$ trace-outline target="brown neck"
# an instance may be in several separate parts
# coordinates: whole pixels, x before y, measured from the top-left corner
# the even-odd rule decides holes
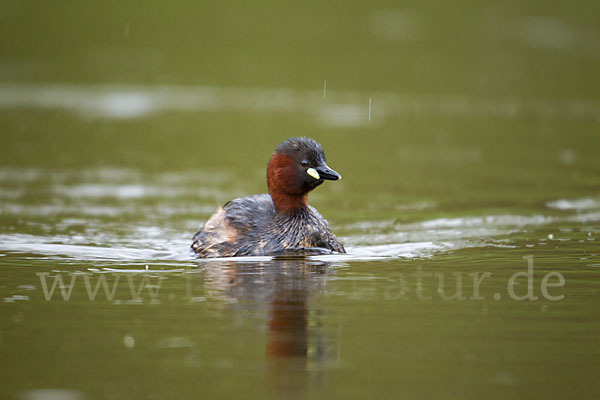
[[[278,213],[284,213],[289,214],[304,208],[308,207],[307,198],[307,193],[300,190],[295,190],[294,185],[296,177],[296,169],[294,160],[283,154],[274,154],[270,159],[267,171],[267,182],[273,202]]]
[[[282,213],[289,214],[304,208],[308,207],[307,198],[307,194],[301,195],[291,195],[275,191],[270,191],[271,196],[277,212]]]

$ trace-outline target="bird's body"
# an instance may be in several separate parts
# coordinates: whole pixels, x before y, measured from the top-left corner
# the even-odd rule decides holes
[[[292,213],[278,214],[269,194],[261,194],[232,200],[210,218],[199,232],[193,238],[192,248],[202,257],[220,257],[274,255],[284,253],[289,250],[320,249],[324,251],[345,252],[344,247],[331,232],[325,219],[311,206],[300,209]]]

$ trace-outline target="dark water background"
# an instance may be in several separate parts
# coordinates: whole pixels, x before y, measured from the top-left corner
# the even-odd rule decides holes
[[[5,0],[0,9],[0,397],[24,399],[282,398],[597,398],[600,394],[600,280],[600,27],[598,2],[520,1],[492,2],[267,2],[37,2]],[[297,259],[196,260],[189,251],[190,238],[217,206],[232,198],[265,191],[265,164],[279,141],[298,134],[314,137],[324,146],[329,162],[345,179],[320,186],[309,198],[345,243],[350,255]]]

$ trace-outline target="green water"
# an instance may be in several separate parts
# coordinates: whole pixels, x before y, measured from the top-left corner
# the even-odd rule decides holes
[[[427,2],[231,3],[163,2],[47,2],[3,1],[0,11],[0,397],[9,399],[308,398],[598,398],[600,361],[600,27],[597,2],[504,2],[500,4]],[[279,141],[298,134],[316,138],[326,150],[328,164],[343,175],[343,181],[323,184],[309,197],[347,247],[349,255],[299,259],[196,260],[189,250],[191,237],[219,205],[232,198],[265,191],[265,164]]]

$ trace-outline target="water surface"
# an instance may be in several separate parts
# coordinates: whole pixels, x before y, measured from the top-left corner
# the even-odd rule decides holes
[[[377,2],[295,6],[275,3],[266,8],[185,2],[177,5],[75,4],[32,5],[10,1],[3,5],[0,72],[0,345],[3,398],[104,399],[279,397],[283,398],[597,398],[600,351],[600,162],[599,28],[595,2],[573,6],[554,3],[509,2],[498,5],[429,3],[394,8]],[[264,192],[266,163],[276,145],[286,137],[308,135],[322,143],[330,165],[345,177],[321,186],[309,197],[345,244],[349,254],[312,257],[199,260],[190,252],[191,237],[218,206],[235,197]]]

